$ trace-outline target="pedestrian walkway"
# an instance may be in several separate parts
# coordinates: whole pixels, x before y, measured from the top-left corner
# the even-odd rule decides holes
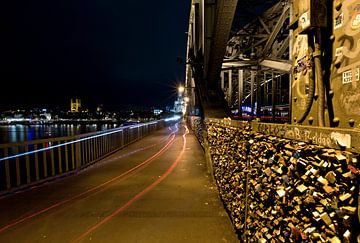
[[[177,132],[174,127],[161,130],[135,143],[105,159],[96,165],[77,175],[5,198],[0,200],[0,242],[238,242],[237,238],[230,221],[219,199],[217,190],[215,185],[211,183],[206,171],[204,154],[194,135],[186,132],[187,128],[180,124]]]

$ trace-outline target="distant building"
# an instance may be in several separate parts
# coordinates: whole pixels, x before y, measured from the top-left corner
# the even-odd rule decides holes
[[[104,109],[104,108],[102,104],[99,104],[96,109],[97,114],[98,113],[102,113]]]
[[[163,111],[164,110],[158,109],[154,109],[153,111],[154,115],[160,115]]]
[[[51,113],[47,112],[46,108],[45,110],[44,108],[41,113],[39,115],[41,120],[49,121],[53,118],[52,117]]]
[[[71,99],[70,104],[71,102],[70,107],[70,111],[73,113],[80,112],[81,110],[81,100],[79,99]]]
[[[182,102],[178,100],[177,99],[174,103],[174,107],[173,111],[176,113],[181,113],[182,111],[182,105],[181,104]]]
[[[177,100],[174,103],[174,107],[173,111],[176,113],[184,113],[185,109],[185,103],[183,95],[180,91],[178,94]]]

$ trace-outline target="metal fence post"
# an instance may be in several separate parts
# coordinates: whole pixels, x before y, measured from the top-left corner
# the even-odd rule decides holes
[[[8,159],[4,161],[5,163],[5,170],[6,184],[6,188],[9,189],[11,188],[10,172],[10,170],[9,161]],[[5,148],[4,151],[4,156],[7,157],[8,157],[8,152],[9,148]]]
[[[34,154],[35,160],[35,168],[36,180],[39,180],[40,176],[39,175],[39,164],[38,157],[38,153],[36,153]],[[34,144],[34,150],[37,150],[38,149],[38,145],[36,144]]]
[[[16,184],[18,187],[21,183],[21,179],[20,176],[21,176],[20,172],[20,168],[19,157],[17,157],[15,158],[16,174]],[[15,154],[18,154],[19,153],[19,149],[17,145],[15,148]]]
[[[62,154],[61,148],[62,147],[58,147],[58,164],[59,174],[62,174],[62,159],[61,152]],[[61,142],[59,141],[58,143],[60,144]]]
[[[82,153],[81,148],[81,143],[76,143],[76,168],[80,168],[81,166],[81,151]]]
[[[25,160],[26,160],[25,164],[26,162],[26,167],[27,183],[30,183],[31,182],[30,169],[30,162],[29,155],[26,155]],[[28,145],[25,145],[25,153],[29,152],[28,151]]]
[[[54,150],[52,147],[51,152],[51,169],[52,175],[53,177],[56,173],[55,172],[55,167],[54,154]]]
[[[47,178],[47,159],[46,152],[48,151],[44,151],[42,152],[43,156],[43,172],[44,178]],[[45,143],[43,143],[42,146],[42,148],[45,148]]]
[[[68,150],[68,145],[65,145],[65,171],[68,172],[69,170],[69,165]],[[68,140],[63,141],[66,143],[67,141]]]

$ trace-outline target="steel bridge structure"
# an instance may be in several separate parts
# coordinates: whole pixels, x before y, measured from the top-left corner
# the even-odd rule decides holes
[[[193,0],[189,19],[185,86],[189,102],[188,109],[189,120],[202,130],[197,134],[206,152],[212,160],[218,185],[222,188],[224,200],[232,214],[234,223],[243,236],[243,242],[248,242],[248,238],[258,237],[259,241],[266,242],[272,240],[273,235],[264,236],[269,229],[267,223],[270,219],[262,213],[264,200],[250,194],[261,188],[272,188],[283,183],[279,181],[270,185],[265,179],[272,173],[265,175],[264,170],[271,171],[274,167],[269,166],[269,159],[261,159],[261,147],[267,149],[275,146],[277,151],[286,154],[279,144],[283,141],[289,142],[286,146],[294,148],[280,164],[288,167],[292,161],[302,160],[305,153],[294,158],[294,151],[302,151],[295,148],[303,146],[314,155],[327,150],[332,154],[351,155],[344,165],[350,167],[357,164],[360,148],[360,70],[360,0],[248,0],[238,1],[216,0]],[[297,184],[305,183],[316,189],[319,180],[312,180],[304,176],[302,182],[292,175]],[[309,161],[303,160],[306,174],[311,173],[313,157]],[[358,203],[350,202],[359,209],[360,197],[357,190],[354,195]],[[293,199],[294,188],[288,187],[289,198]],[[260,176],[250,179],[255,171],[260,171]],[[344,239],[350,237],[344,234],[333,237]],[[242,200],[228,198],[229,194],[234,195]],[[248,212],[252,210],[253,217],[250,221]],[[354,170],[354,178],[358,178],[358,172]],[[360,222],[360,213],[354,222]],[[337,197],[327,191],[325,194],[332,196]],[[358,233],[354,232],[352,241]],[[326,225],[332,225],[330,219]],[[246,168],[242,172],[240,166]],[[264,219],[264,223],[256,224]],[[307,211],[309,205],[304,205]],[[264,231],[259,233],[262,226]]]
[[[251,1],[193,0],[190,14],[188,32],[186,80],[187,93],[190,98],[190,107],[198,107],[206,118],[232,116],[259,118],[266,115],[269,121],[276,122],[280,112],[287,114],[282,121],[293,124],[351,129],[359,127],[359,106],[360,98],[358,85],[359,77],[359,58],[358,51],[359,29],[357,19],[359,1],[351,0],[292,1],[286,0],[277,1],[263,0]],[[287,111],[279,107],[288,106]]]

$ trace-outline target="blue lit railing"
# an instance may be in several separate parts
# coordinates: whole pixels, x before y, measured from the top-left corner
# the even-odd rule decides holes
[[[112,153],[142,138],[152,132],[165,126],[168,121],[162,120],[123,127],[104,131],[85,134],[81,135],[28,141],[19,143],[0,144],[0,192],[43,181],[62,175],[73,172],[98,161]]]

